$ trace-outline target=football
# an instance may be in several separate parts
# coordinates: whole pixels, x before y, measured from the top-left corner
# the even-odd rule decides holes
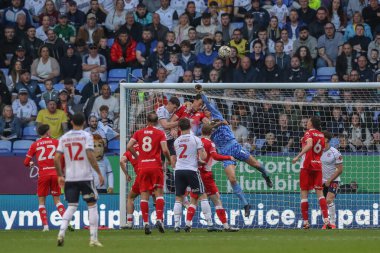
[[[231,52],[231,48],[228,46],[223,46],[219,48],[218,53],[219,57],[224,58],[225,58],[229,57]]]

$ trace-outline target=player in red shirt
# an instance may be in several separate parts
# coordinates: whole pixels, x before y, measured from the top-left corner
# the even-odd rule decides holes
[[[216,150],[215,145],[210,139],[213,127],[209,124],[204,124],[202,128],[202,133],[201,140],[203,144],[205,150],[207,154],[207,158],[204,160],[204,164],[200,164],[199,170],[203,184],[204,184],[205,192],[215,205],[216,213],[219,219],[222,223],[225,231],[230,232],[236,232],[240,229],[228,225],[226,213],[222,205],[218,188],[213,178],[212,167],[215,159],[216,161],[231,160],[236,160],[231,156],[227,156],[218,154]],[[187,210],[186,221],[192,221],[194,215],[196,210],[198,196],[194,196],[194,194],[190,192],[191,199],[191,203]]]
[[[331,227],[328,216],[327,203],[323,194],[322,175],[322,165],[321,158],[325,145],[325,141],[323,133],[321,133],[321,123],[319,117],[313,116],[307,122],[307,130],[302,139],[302,150],[292,161],[294,165],[301,157],[300,174],[301,202],[301,209],[303,220],[303,229],[309,229],[310,227],[308,219],[308,210],[309,206],[308,201],[308,194],[310,190],[315,189],[319,202],[322,213],[324,223],[329,230]]]
[[[156,113],[149,113],[147,119],[147,127],[135,132],[133,136],[128,143],[127,148],[138,161],[140,190],[141,197],[140,206],[142,213],[145,234],[151,234],[148,218],[149,212],[149,204],[148,206],[150,192],[153,192],[156,197],[156,211],[157,219],[156,226],[162,234],[164,231],[163,221],[164,201],[163,195],[164,179],[161,156],[161,150],[170,166],[170,154],[167,145],[165,133],[155,127],[158,123],[158,117]],[[137,142],[140,148],[139,155],[133,147]]]
[[[54,202],[60,215],[63,216],[65,209],[64,205],[60,201],[61,189],[58,184],[58,179],[54,164],[54,157],[58,144],[58,140],[54,139],[50,137],[50,130],[49,125],[43,124],[38,127],[37,131],[41,138],[34,142],[30,147],[24,161],[24,165],[28,167],[33,167],[34,165],[32,158],[36,155],[38,167],[38,178],[37,193],[39,204],[39,211],[42,222],[44,227],[42,231],[49,231],[46,207],[45,208],[46,198],[50,193],[53,197]]]
[[[128,172],[126,166],[128,160],[131,164],[134,170],[136,176],[132,187],[129,193],[128,192],[127,203],[127,223],[125,228],[130,229],[132,228],[133,224],[134,201],[136,197],[140,195],[139,181],[138,172],[138,160],[134,157],[130,151],[126,151],[123,155],[120,162],[120,166],[124,173],[129,183],[131,181],[131,177]],[[136,153],[139,153],[139,146],[140,145],[136,144],[132,147],[136,150]]]

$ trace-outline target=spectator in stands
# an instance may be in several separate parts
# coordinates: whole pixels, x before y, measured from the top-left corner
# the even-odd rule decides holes
[[[351,71],[355,66],[356,59],[355,54],[352,49],[352,46],[348,43],[347,42],[343,44],[343,46],[342,53],[337,57],[336,70],[336,72],[340,80],[345,81],[349,81],[349,75]]]
[[[197,55],[201,52],[203,51],[202,41],[197,38],[197,33],[195,28],[190,28],[189,31],[189,39],[191,51],[193,54]]]
[[[97,97],[94,102],[92,109],[92,113],[96,115],[100,115],[100,108],[103,104],[104,105],[108,106],[109,110],[109,112],[108,117],[113,121],[115,121],[119,116],[119,101],[113,96],[111,96],[111,90],[108,84],[103,84],[101,90],[101,96]]]
[[[127,13],[124,9],[125,4],[123,0],[116,0],[114,9],[112,11],[108,12],[105,23],[105,27],[107,28],[109,38],[110,37],[115,37],[117,32],[121,26],[125,24],[126,20],[126,17],[125,19]]]
[[[12,100],[11,98],[12,98],[11,94],[12,88],[11,83],[9,79],[0,68],[0,97],[1,105],[10,105]],[[0,108],[0,112],[1,110],[3,108]]]
[[[22,63],[18,61],[16,61],[13,66],[11,66],[10,72],[8,77],[9,77],[10,82],[9,84],[7,80],[7,84],[10,91],[12,91],[14,87],[20,80],[20,74],[23,69],[22,68]]]
[[[64,41],[56,36],[56,35],[54,31],[55,30],[49,29],[47,33],[48,38],[49,39],[45,41],[45,45],[49,48],[50,54],[51,56],[57,60],[60,60],[65,54],[65,50],[66,46]]]
[[[275,61],[275,57],[272,55],[267,55],[265,58],[264,68],[260,69],[258,82],[271,83],[280,83],[284,81],[283,72],[278,66]]]
[[[39,16],[39,23],[42,24],[44,16],[48,16],[49,18],[49,26],[52,27],[56,25],[58,21],[59,11],[57,11],[56,7],[53,0],[46,0],[45,5],[43,11]]]
[[[103,84],[103,82],[101,81],[99,73],[95,70],[92,70],[90,76],[90,80],[84,87],[81,93],[82,95],[82,97],[80,103],[83,104],[87,102],[90,98],[96,97],[100,95],[101,88]],[[92,108],[92,104],[91,106],[89,105],[91,107],[90,111]]]
[[[380,68],[379,51],[376,49],[372,49],[371,51],[370,58],[368,60],[368,64],[371,70],[375,72],[375,73],[378,72],[379,66]],[[377,81],[379,80],[374,80]]]
[[[285,70],[285,82],[294,82],[305,83],[307,82],[310,75],[308,72],[308,71],[301,67],[301,63],[299,57],[297,56],[292,56],[290,64],[290,68],[287,70]]]
[[[278,41],[276,40],[280,39],[280,31],[278,19],[276,16],[272,16],[270,20],[270,22],[267,28],[267,30],[268,38],[274,41]]]
[[[380,53],[380,32],[377,32],[374,40],[369,44],[368,49],[367,56],[370,60],[371,57],[370,52],[371,54],[372,49],[377,49]],[[379,53],[378,60],[380,60],[380,55]]]
[[[253,15],[255,22],[257,22],[260,27],[267,27],[269,23],[270,19],[270,15],[269,15],[268,11],[261,7],[260,6],[260,0],[252,0],[251,3],[251,8],[246,10],[249,11],[247,12],[253,14]],[[240,18],[244,18],[244,15],[241,15]],[[240,16],[236,16],[235,11],[234,13],[235,17],[239,17]],[[245,1],[248,2],[250,1]],[[236,5],[235,8],[236,10]]]
[[[343,6],[340,0],[332,0],[328,8],[328,17],[330,21],[334,24],[336,31],[340,31],[338,32],[344,31],[345,28],[347,24],[347,17],[345,12],[344,14]]]
[[[231,41],[234,30],[234,28],[231,23],[230,17],[228,13],[225,13],[221,14],[221,22],[219,26],[218,26],[216,30],[219,31],[221,31],[223,35],[223,41],[226,41],[224,42]]]
[[[42,124],[48,124],[50,127],[50,133],[52,138],[58,138],[68,131],[68,119],[64,111],[57,109],[57,101],[55,100],[50,100],[47,105],[47,109],[43,109],[39,111],[37,117],[36,121],[37,123],[37,127]]]
[[[342,133],[346,132],[348,127],[347,122],[345,122],[343,118],[342,113],[341,107],[337,106],[336,106],[334,107],[333,107],[330,120],[327,121],[327,127],[328,131],[332,133],[334,137],[335,136],[339,136],[339,134],[344,134]]]
[[[93,135],[97,134],[101,136],[104,141],[107,141],[106,136],[106,135],[103,129],[100,125],[103,125],[98,123],[98,119],[95,115],[91,115],[88,119],[88,127],[85,129],[83,130],[85,131],[92,134]]]
[[[107,62],[106,58],[102,55],[98,53],[98,49],[96,44],[91,43],[90,45],[89,43],[89,51],[90,53],[84,56],[82,60],[83,76],[84,82],[87,82],[90,78],[91,71],[94,70],[99,73],[100,77],[103,82],[106,81],[107,75]]]
[[[258,78],[258,71],[257,69],[252,67],[251,65],[251,61],[249,57],[244,56],[244,57],[241,58],[241,62],[240,67],[235,70],[233,76],[233,82],[240,83],[247,83],[256,82]]]
[[[166,81],[169,82],[173,83],[177,83],[179,81],[180,77],[182,77],[184,73],[184,71],[182,67],[179,63],[178,56],[177,54],[173,52],[174,53],[170,53],[170,62],[164,66],[168,73]]]
[[[252,42],[251,41],[250,48],[252,53],[253,51],[253,44],[256,43],[254,42],[259,40],[262,44],[262,50],[266,56],[267,55],[273,53],[275,53],[275,48],[274,50],[275,45],[273,40],[269,39],[268,36],[267,31],[265,27],[261,27],[258,32],[258,38]]]
[[[198,26],[200,24],[201,14],[200,12],[196,11],[196,7],[194,2],[192,1],[188,1],[186,5],[185,12],[182,14],[186,14],[188,16],[189,20],[190,27],[191,26],[195,27]]]
[[[138,43],[142,41],[142,35],[143,27],[140,23],[136,22],[134,18],[134,14],[131,12],[127,12],[126,17],[125,15],[126,22],[119,28],[124,29],[126,29],[127,33],[136,41],[138,42]]]
[[[60,67],[58,61],[52,57],[49,56],[49,48],[46,46],[42,46],[39,50],[39,55],[40,57],[34,60],[32,65],[31,68],[32,79],[36,80],[39,82],[43,82],[48,79],[52,79],[56,84],[59,80],[60,72]]]
[[[308,111],[307,111],[308,109],[306,105],[306,93],[304,89],[296,89],[294,92],[293,100],[294,102],[298,102],[301,104],[296,104],[295,107],[300,110],[302,115],[307,115]]]
[[[364,36],[369,37],[372,41],[373,35],[372,37],[372,32],[370,27],[366,22],[365,24],[361,13],[359,12],[355,12],[351,23],[346,26],[344,34],[344,41],[348,41],[348,40],[356,35],[356,26],[360,24],[361,25],[363,25],[364,29]]]
[[[309,50],[308,47],[304,46],[300,46],[293,55],[296,56],[300,59],[301,67],[307,72],[308,76],[311,76],[313,72],[314,66],[314,62],[311,55]]]
[[[165,51],[167,51],[169,53],[174,53],[179,54],[181,52],[180,47],[179,45],[175,43],[176,39],[176,36],[174,32],[170,31],[167,34],[165,42]]]
[[[193,27],[191,25],[190,27],[189,18],[186,14],[182,14],[179,19],[179,22],[177,26],[175,26],[173,30],[176,38],[174,42],[179,45],[182,41],[190,39],[189,38],[189,29]],[[168,37],[168,34],[167,35]]]
[[[356,152],[356,148],[350,143],[349,142],[345,134],[339,134],[338,137],[339,141],[339,145],[337,149],[341,152]]]
[[[310,52],[312,59],[316,59],[317,57],[317,40],[313,36],[309,35],[309,30],[307,26],[304,26],[300,28],[299,33],[299,37],[298,39],[294,41],[293,47],[293,51],[295,52],[297,51],[299,47],[304,46],[308,48]]]
[[[265,134],[268,133],[272,126],[276,125],[276,119],[277,111],[272,108],[272,104],[271,103],[263,102],[258,108],[255,121],[260,122],[259,124],[258,131],[258,137],[262,139],[265,138]]]
[[[197,57],[190,51],[190,42],[187,40],[185,40],[181,42],[180,46],[181,50],[181,54],[179,54],[179,62],[182,67],[184,71],[190,70],[191,71],[193,70],[195,65],[197,61]]]
[[[3,13],[3,19],[2,21],[4,25],[10,25],[14,26],[16,23],[17,18],[19,14],[22,14],[26,16],[26,20],[27,26],[30,26],[32,21],[32,19],[29,13],[29,11],[24,8],[23,7],[23,2],[20,0],[12,0],[11,6],[5,9]]]
[[[359,76],[359,80],[362,82],[373,82],[374,80],[374,72],[369,68],[368,63],[366,56],[362,55],[360,55],[357,59],[357,66],[356,70],[358,71]]]
[[[225,60],[226,73],[231,73],[240,67],[241,58],[238,55],[238,53],[237,48],[232,46],[231,49],[231,51],[229,57]],[[229,75],[227,76],[227,80],[231,81],[233,76]]]
[[[88,44],[92,43],[96,45],[98,44],[101,38],[105,36],[104,30],[101,26],[96,23],[96,15],[91,13],[87,15],[87,19],[86,24],[80,27],[78,31],[77,40],[82,39]]]
[[[217,27],[211,23],[211,14],[206,12],[202,14],[201,24],[196,27],[197,35],[198,35],[198,39],[210,38],[213,39]]]
[[[140,2],[137,6],[136,10],[134,13],[134,18],[136,22],[142,24],[140,25],[144,26],[148,25],[152,23],[152,13],[148,12],[146,6],[142,3]]]
[[[26,50],[26,55],[32,57],[30,58],[34,59],[38,58],[38,52],[39,48],[43,45],[43,41],[36,37],[36,31],[35,27],[31,26],[29,27],[28,28],[26,34],[27,35],[21,43],[22,45]]]
[[[362,11],[368,4],[368,0],[349,0],[347,6],[346,14],[349,21],[350,20],[351,20],[356,12],[362,13]]]
[[[82,39],[78,39],[77,41],[76,39],[75,46],[75,54],[82,58],[89,53],[88,46],[84,40]]]
[[[166,83],[168,82],[167,78],[168,74],[168,72],[165,68],[161,67],[160,66],[157,70],[156,74],[156,78],[155,79],[152,83]]]
[[[257,33],[260,27],[258,22],[254,21],[254,17],[252,13],[246,13],[244,16],[244,23],[242,29],[241,28],[243,38],[247,40],[249,44],[253,40],[257,37]]]
[[[170,58],[169,54],[165,51],[165,47],[163,42],[159,40],[156,47],[156,51],[151,54],[144,64],[142,69],[142,73],[145,80],[155,80],[158,68],[162,67],[161,62],[165,65],[169,63]],[[150,75],[148,73],[148,68],[152,68],[152,71]]]
[[[353,68],[350,72],[349,78],[349,82],[358,82],[360,81],[359,76],[358,70],[354,69]]]
[[[278,66],[281,70],[288,69],[290,66],[290,59],[289,55],[285,54],[284,49],[284,43],[280,40],[278,40],[275,44],[275,54],[272,55],[275,57],[275,61]]]
[[[0,41],[1,48],[0,46],[0,67],[3,68],[9,68],[11,63],[11,59],[16,51],[17,47],[20,43],[18,39],[17,39],[15,35],[15,31],[14,27],[10,26],[6,26],[4,30],[4,39],[3,37]]]
[[[138,42],[136,49],[136,58],[139,64],[142,66],[146,63],[145,62],[149,57],[153,53],[157,46],[157,42],[156,40],[152,40],[152,35],[149,29],[144,29],[142,33],[142,41]]]
[[[46,106],[50,100],[54,100],[58,101],[59,91],[55,90],[53,86],[54,85],[51,79],[48,79],[44,81],[45,91],[42,93],[41,98],[43,104],[45,105],[40,107],[46,108]]]
[[[164,41],[166,37],[166,33],[170,30],[168,28],[160,23],[161,19],[159,14],[155,13],[153,13],[152,18],[152,24],[148,25],[147,28],[151,31],[153,39],[159,41]]]
[[[51,27],[50,24],[50,19],[48,15],[43,15],[42,18],[41,24],[36,30],[36,37],[41,40],[45,42],[48,38],[47,33],[49,29],[53,29],[52,25]]]
[[[218,3],[216,1],[212,1],[208,3],[208,7],[206,11],[203,13],[210,13],[211,17],[211,24],[216,26],[217,28],[220,24],[220,16],[218,10]]]
[[[18,45],[16,49],[15,53],[11,59],[11,63],[10,66],[14,66],[15,62],[17,61],[21,62],[22,68],[25,69],[29,69],[33,61],[32,57],[28,55],[26,55],[26,51],[25,49],[22,45]]]
[[[206,80],[204,80],[204,76],[202,72],[202,66],[197,64],[197,65],[194,66],[193,73],[193,80],[194,78],[193,82],[196,83],[202,83]]]
[[[98,46],[98,53],[102,55],[106,58],[107,64],[107,66],[110,66],[110,48],[107,44],[108,42],[107,38],[104,37],[100,39]]]
[[[66,43],[73,43],[75,42],[76,32],[76,28],[68,22],[68,19],[67,14],[63,13],[65,14],[60,14],[58,20],[58,24],[54,26],[54,30],[58,38],[60,38]]]
[[[74,54],[74,45],[72,44],[68,44],[67,47],[66,51],[66,55],[60,59],[60,83],[63,83],[65,78],[70,78],[76,85],[82,78],[82,60],[79,56]]]
[[[365,151],[372,141],[371,134],[368,128],[363,125],[358,114],[354,113],[351,118],[351,126],[349,129],[348,133],[349,139],[348,138],[349,143],[353,145],[355,149],[355,151]]]
[[[262,42],[259,40],[255,40],[253,43],[252,48],[253,46],[253,51],[254,52],[250,53],[249,58],[251,59],[253,68],[259,69],[263,68],[265,59],[265,55],[262,48],[263,48]]]
[[[18,98],[13,101],[12,106],[13,113],[20,119],[22,127],[29,126],[33,126],[35,123],[36,118],[37,114],[37,107],[35,102],[31,99],[29,99],[28,90],[24,88],[22,88],[18,90]]]
[[[231,116],[231,122],[230,120],[231,126],[231,128],[237,141],[242,144],[246,143],[248,140],[249,136],[249,132],[247,128],[241,124],[240,123],[240,116],[235,114]]]
[[[21,89],[26,89],[29,95],[29,98],[33,100],[37,103],[40,101],[41,95],[41,91],[37,81],[35,80],[31,80],[30,70],[23,70],[21,71],[20,72],[20,80],[17,84],[16,82],[12,95],[13,95],[13,99],[15,99]]]
[[[369,147],[369,151],[380,152],[380,132],[379,130],[375,130],[377,131],[372,134],[373,139],[372,137],[371,147],[370,145]]]
[[[316,18],[309,26],[310,35],[311,35],[317,39],[322,36],[325,32],[324,26],[328,23],[328,12],[326,8],[324,7],[320,7],[317,9]]]
[[[363,8],[362,13],[365,24],[366,22],[371,28],[373,34],[374,32],[374,34],[379,31],[380,31],[380,18],[379,14],[380,12],[380,8],[379,4],[377,0],[369,0],[369,4],[367,7]]]
[[[293,131],[291,127],[288,123],[288,116],[285,114],[280,114],[278,117],[278,122],[274,127],[273,132],[276,137],[279,146],[282,152],[288,152],[292,151],[292,148],[294,144],[294,135]]]
[[[15,31],[15,35],[21,42],[26,36],[26,31],[29,26],[26,25],[26,18],[25,14],[21,13],[20,12],[17,16],[16,20]]]
[[[309,7],[309,0],[299,0],[300,7],[297,11],[298,13],[299,19],[308,25],[311,24],[316,16],[316,11],[313,9]]]
[[[241,29],[235,29],[233,32],[232,39],[233,40],[229,41],[228,45],[237,48],[239,57],[242,57],[246,55],[249,51],[249,45],[247,40],[242,38],[242,33]]]
[[[299,16],[297,10],[293,9],[292,9],[289,14],[289,20],[284,27],[284,29],[286,29],[288,33],[288,36],[292,42],[299,38],[299,36],[300,28],[306,25],[306,24],[299,20]]]
[[[79,102],[78,99],[81,98],[82,97],[80,92],[74,87],[74,83],[72,79],[68,78],[65,78],[63,82],[65,91],[68,91],[69,98],[67,99],[73,99],[74,104],[78,104]],[[76,95],[77,96],[80,97],[77,99]]]
[[[371,131],[375,128],[374,117],[372,112],[371,112],[362,105],[365,102],[362,100],[355,100],[354,114],[356,114],[360,117],[360,121],[362,125],[369,129]]]
[[[178,14],[176,10],[170,6],[170,1],[168,0],[160,0],[160,8],[154,12],[158,14],[159,14],[161,21],[162,25],[166,26],[168,29],[172,31],[175,26],[177,25],[178,19]]]
[[[66,89],[63,89],[59,91],[59,93],[57,103],[57,109],[61,110],[66,114],[67,120],[67,125],[70,126],[70,122],[72,118],[73,114],[75,114],[76,113],[72,110],[72,106],[75,105],[73,101],[74,100],[70,98],[69,93]]]
[[[130,37],[125,29],[121,29],[118,33],[118,35],[113,44],[111,48],[110,56],[111,60],[111,67],[114,68],[124,68],[134,66],[136,63],[136,49],[137,43]]]
[[[271,153],[281,152],[279,151],[281,150],[279,146],[276,138],[274,134],[270,132],[265,135],[265,142],[260,151],[261,151],[262,154]]]
[[[327,22],[325,26],[325,34],[319,37],[317,47],[319,56],[317,60],[316,67],[318,68],[323,67],[327,67],[327,66],[331,67],[335,66],[337,57],[341,54],[342,50],[343,41],[343,37],[341,33],[335,31],[335,27],[331,22]]]
[[[193,83],[193,75],[191,70],[187,70],[186,72],[185,70],[182,78],[182,80],[180,80],[180,82],[185,83]]]
[[[222,82],[220,74],[220,72],[219,72],[215,69],[211,69],[211,70],[208,74],[207,82],[210,83],[218,83]]]
[[[207,73],[211,67],[214,60],[218,55],[218,53],[213,51],[212,50],[213,40],[209,38],[205,38],[203,41],[203,52],[198,54],[197,57],[197,63],[201,65],[204,73]]]
[[[366,55],[368,50],[368,47],[371,41],[371,39],[370,38],[365,36],[364,33],[364,27],[362,24],[358,24],[357,23],[355,33],[356,31],[356,35],[349,39],[348,42],[353,48],[356,52],[357,55],[362,54],[362,55]]]
[[[22,132],[21,123],[20,119],[13,114],[13,110],[11,105],[6,105],[2,110],[2,115],[0,118],[0,140],[9,140],[11,141],[16,140],[21,138]]]
[[[286,20],[289,13],[288,10],[287,6],[284,4],[283,5],[283,0],[276,0],[273,5],[269,10],[271,17],[276,17],[279,24],[279,26],[284,27],[285,23],[286,25]]]
[[[114,127],[114,122],[109,117],[109,109],[107,105],[101,105],[99,109],[100,113],[98,121],[105,126],[112,128]]]
[[[74,26],[76,30],[78,30],[80,26],[84,25],[86,21],[86,17],[85,13],[81,10],[79,10],[76,2],[72,0],[68,2],[68,8],[67,17],[69,22]]]
[[[94,14],[96,18],[96,23],[100,25],[100,24],[104,24],[107,16],[107,14],[100,8],[98,0],[90,0],[90,8],[87,13],[87,19],[89,14]]]
[[[292,130],[296,130],[296,126],[297,126],[301,119],[301,111],[295,107],[291,98],[290,97],[286,97],[284,100],[285,103],[282,105],[283,107],[284,108],[280,109],[280,114],[284,114],[287,115],[288,119],[288,124],[294,129]]]

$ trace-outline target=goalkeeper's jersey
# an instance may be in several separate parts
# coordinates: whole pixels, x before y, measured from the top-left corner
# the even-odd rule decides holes
[[[221,125],[215,130],[211,137],[212,140],[218,148],[226,146],[227,144],[235,139],[234,135],[229,125]]]

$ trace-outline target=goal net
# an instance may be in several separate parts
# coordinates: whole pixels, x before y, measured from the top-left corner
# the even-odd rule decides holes
[[[204,91],[210,101],[221,113],[228,122],[237,140],[246,152],[250,153],[264,165],[273,182],[273,188],[268,188],[260,173],[243,162],[238,161],[236,168],[236,180],[240,185],[251,207],[250,215],[246,218],[242,203],[235,194],[220,162],[214,163],[213,174],[220,193],[222,202],[227,214],[229,224],[244,228],[300,228],[302,223],[300,208],[299,181],[300,163],[292,164],[292,159],[301,149],[301,139],[305,132],[307,119],[314,115],[319,116],[322,123],[322,129],[331,132],[333,136],[330,145],[338,149],[343,154],[343,173],[341,177],[340,188],[335,201],[336,209],[336,224],[338,228],[362,228],[379,227],[378,215],[380,190],[380,91],[374,83],[345,83],[271,84],[228,84],[211,83],[203,85]],[[191,102],[195,95],[194,84],[151,84],[121,83],[121,127],[121,153],[125,151],[126,143],[135,131],[145,126],[147,113],[155,111],[160,106],[165,105],[172,95],[178,97],[181,103]],[[174,226],[173,208],[174,204],[174,177],[172,169],[169,167],[165,169],[165,227]],[[322,218],[318,202],[313,191],[309,196],[309,219],[313,227],[322,227]],[[125,224],[125,204],[126,195],[132,185],[125,182],[125,177],[120,178],[120,212],[121,225]],[[141,212],[139,212],[139,198],[135,200],[134,227],[142,227]],[[193,221],[193,227],[205,227],[206,223],[199,207]],[[150,222],[155,223],[154,203],[150,203]],[[193,125],[193,132],[199,136],[202,122]],[[216,224],[221,224],[213,208],[213,219]],[[133,175],[133,168],[128,164],[128,171]],[[184,225],[186,209],[181,223]],[[205,114],[210,116],[206,109]]]

